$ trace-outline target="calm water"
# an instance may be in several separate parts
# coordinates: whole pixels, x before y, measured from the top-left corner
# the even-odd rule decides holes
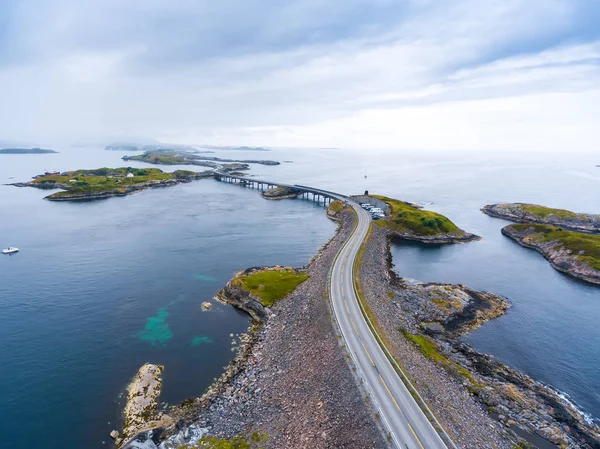
[[[325,218],[322,209],[301,200],[274,202],[262,200],[252,190],[205,180],[98,202],[76,204],[43,202],[44,191],[0,186],[0,210],[11,210],[0,216],[1,244],[20,246],[22,253],[0,258],[0,340],[1,384],[0,411],[4,440],[16,447],[38,446],[42,437],[46,448],[101,447],[118,418],[122,405],[119,395],[139,366],[146,361],[166,364],[163,400],[172,403],[202,392],[232,356],[230,335],[246,329],[249,318],[233,309],[216,304],[211,312],[201,312],[200,303],[211,298],[236,270],[255,265],[278,264],[304,265],[332,234],[336,226]],[[486,217],[478,209],[488,203],[506,201],[527,201],[588,212],[600,212],[600,169],[593,167],[600,161],[588,156],[387,153],[280,149],[270,153],[222,152],[216,156],[294,160],[286,165],[253,167],[252,174],[277,180],[309,184],[346,193],[359,193],[366,189],[410,201],[430,202],[429,208],[445,214],[462,227],[485,238],[481,242],[437,248],[404,245],[392,248],[398,274],[426,281],[459,282],[507,296],[514,305],[509,314],[482,327],[467,338],[471,344],[565,392],[588,412],[600,417],[600,352],[600,289],[572,280],[552,269],[539,254],[519,247],[498,232],[507,222]],[[0,183],[20,181],[43,171],[122,165],[119,153],[99,149],[62,149],[58,155],[0,156]]]
[[[0,229],[3,245],[20,246],[21,253],[0,258],[0,361],[2,365],[0,372],[0,415],[6,447],[17,448],[34,447],[62,448],[102,447],[102,441],[111,442],[107,432],[116,427],[124,401],[118,397],[141,364],[148,362],[165,364],[163,401],[174,403],[203,392],[233,356],[230,334],[245,331],[249,320],[245,314],[214,302],[211,312],[201,312],[201,302],[211,299],[235,271],[251,266],[271,264],[305,265],[334,232],[335,224],[325,218],[323,209],[305,201],[272,202],[263,200],[255,192],[209,179],[168,188],[151,190],[123,198],[83,203],[53,203],[40,199],[48,192],[0,186],[0,208],[11,212],[2,214]],[[11,175],[22,181],[43,170],[119,165],[119,155],[111,152],[79,150],[87,153],[13,157],[0,159],[0,183]]]

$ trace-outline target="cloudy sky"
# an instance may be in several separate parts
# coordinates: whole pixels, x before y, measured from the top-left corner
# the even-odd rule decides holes
[[[40,143],[148,137],[170,142],[194,143],[408,149],[439,149],[563,151],[597,150],[600,140],[600,6],[599,0],[81,0],[0,0],[0,140],[17,140]]]

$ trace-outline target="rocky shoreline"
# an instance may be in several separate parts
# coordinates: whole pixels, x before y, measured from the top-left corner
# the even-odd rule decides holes
[[[600,233],[600,215],[576,213],[564,210],[547,208],[537,205],[521,203],[503,203],[484,206],[481,211],[492,217],[503,219],[519,223],[537,223],[560,227],[571,231],[589,233]]]
[[[229,282],[219,295],[222,300],[249,311],[258,318],[245,336],[237,356],[220,379],[200,398],[188,400],[168,413],[176,419],[176,425],[142,432],[124,447],[128,449],[141,448],[172,448],[182,444],[193,444],[204,435],[231,438],[250,429],[268,436],[268,448],[383,448],[388,446],[376,414],[359,383],[340,342],[339,332],[335,326],[328,297],[328,272],[340,247],[354,227],[355,215],[346,209],[334,214],[340,225],[334,236],[311,261],[306,269],[310,277],[286,298],[264,312],[255,305],[260,301],[238,291]]]
[[[540,242],[533,238],[537,233],[533,227],[525,227],[522,229],[514,225],[509,225],[501,229],[502,234],[510,238],[520,245],[527,248],[533,249],[543,255],[553,268],[568,275],[593,284],[600,285],[600,271],[595,269],[587,264],[583,263],[577,259],[577,255],[561,246],[559,242],[554,241],[544,242]]]
[[[488,321],[502,315],[509,309],[508,300],[489,293],[476,291],[465,286],[418,282],[398,277],[392,269],[389,245],[393,236],[388,230],[373,226],[363,255],[359,273],[364,298],[386,340],[386,344],[436,415],[457,446],[468,448],[514,448],[522,437],[529,443],[547,447],[551,443],[560,448],[600,448],[600,429],[588,425],[580,412],[550,388],[474,349],[461,341],[460,336]]]

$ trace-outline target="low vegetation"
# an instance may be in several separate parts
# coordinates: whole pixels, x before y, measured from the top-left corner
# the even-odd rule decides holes
[[[333,215],[335,215],[341,211],[345,206],[344,202],[338,200],[334,200],[329,204],[328,208],[328,212]]]
[[[600,270],[600,235],[567,231],[561,228],[548,225],[538,224],[516,224],[507,226],[518,232],[527,232],[530,228],[535,232],[527,237],[528,240],[540,243],[554,243],[554,249],[558,250],[562,248],[571,252],[579,261],[588,265],[596,270]]]
[[[530,204],[521,204],[520,207],[523,210],[537,216],[537,217],[544,218],[551,215],[562,218],[569,219],[581,217],[579,216],[581,215],[568,210],[551,208],[548,207]]]
[[[391,230],[400,234],[412,234],[418,236],[432,236],[444,234],[461,234],[465,232],[456,226],[453,222],[443,215],[433,212],[420,209],[402,201],[383,196],[373,195],[373,197],[385,202],[390,208],[389,215],[383,220],[377,220],[376,225],[383,227],[387,227]]]
[[[129,157],[128,156],[127,160],[135,160],[149,163],[153,164],[174,165],[182,165],[189,164],[189,160],[181,156],[174,154],[168,154],[147,152],[143,154]]]
[[[413,334],[403,331],[404,336],[416,346],[424,356],[439,364],[453,376],[465,378],[469,381],[471,385],[470,389],[474,391],[478,390],[481,386],[479,384],[473,377],[471,372],[445,356],[441,353],[438,344],[428,336]]]
[[[157,168],[143,169],[127,167],[115,168],[103,168],[92,170],[78,170],[41,176],[34,179],[30,184],[41,188],[59,188],[65,191],[52,194],[49,198],[56,198],[106,192],[120,192],[125,193],[127,188],[133,186],[153,181],[174,180],[193,176],[195,172],[184,170],[178,170],[172,173],[166,173]]]
[[[230,439],[213,437],[208,436],[201,439],[193,446],[187,445],[183,445],[177,446],[177,449],[260,449],[264,448],[268,438],[266,435],[256,432],[254,432],[249,435],[244,434]]]
[[[243,275],[236,278],[232,281],[232,285],[238,285],[251,293],[251,294],[260,298],[264,306],[270,307],[291,293],[303,282],[309,277],[307,273],[290,268],[277,268],[275,269],[268,269],[254,272],[247,275]]]

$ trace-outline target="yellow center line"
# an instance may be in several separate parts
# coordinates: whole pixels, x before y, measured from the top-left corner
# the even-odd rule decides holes
[[[357,335],[360,335],[358,331],[352,318],[350,316],[350,320],[352,324]]]
[[[344,298],[344,303],[347,311],[348,313],[349,315],[350,313],[346,300]]]
[[[361,341],[361,343],[365,351],[365,352],[367,355],[373,366],[375,366],[375,365],[370,355],[367,350],[366,346],[365,346],[364,342]]]
[[[410,429],[412,433],[419,445],[421,449],[425,449],[424,448],[415,432],[412,427],[410,423],[408,423],[409,429]]]
[[[399,411],[401,410],[398,404],[392,394],[384,380],[381,375],[380,373],[379,376],[383,384],[389,395],[392,399],[394,403]]]
[[[344,288],[342,284],[341,287],[341,289],[342,297],[345,298],[344,292]]]

